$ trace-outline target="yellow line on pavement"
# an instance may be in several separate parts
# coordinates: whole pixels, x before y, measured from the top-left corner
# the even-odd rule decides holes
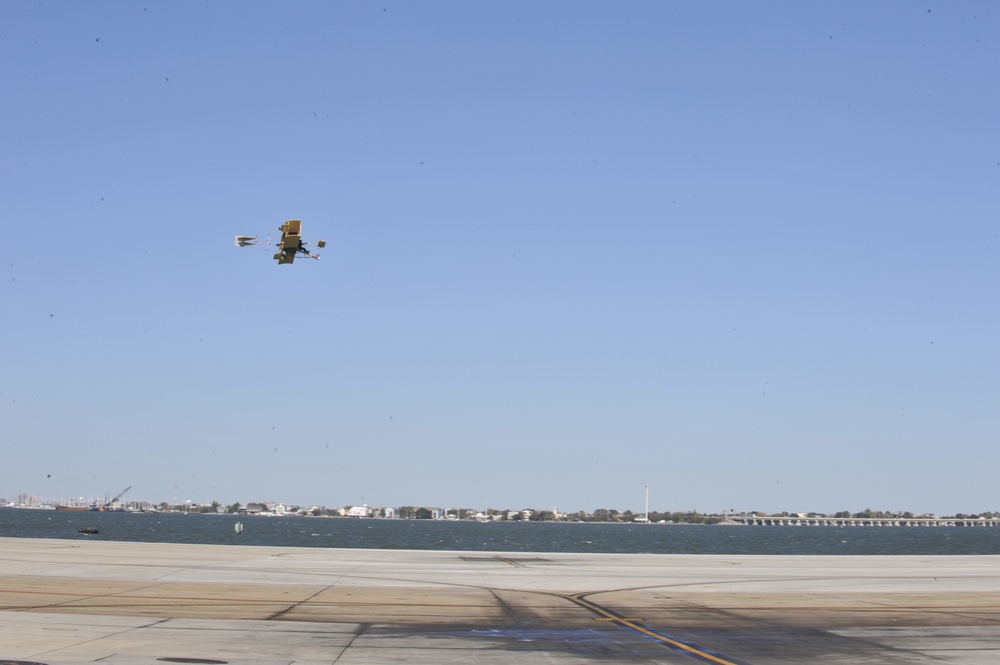
[[[584,598],[588,593],[565,595],[561,596],[599,615],[604,619],[633,630],[655,641],[684,651],[708,661],[722,665],[741,665],[736,662],[713,654],[696,647],[661,634],[638,623],[633,619],[621,617],[597,604]]]

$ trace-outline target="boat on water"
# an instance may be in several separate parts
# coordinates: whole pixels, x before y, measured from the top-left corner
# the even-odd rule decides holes
[[[113,498],[108,499],[107,496],[102,504],[95,501],[86,506],[76,505],[57,505],[55,510],[76,511],[98,511],[121,512],[127,512],[126,508],[121,499],[131,488],[130,486],[120,492]]]

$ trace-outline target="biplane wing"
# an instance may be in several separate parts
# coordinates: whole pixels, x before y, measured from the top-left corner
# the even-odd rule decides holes
[[[288,220],[278,229],[282,231],[281,239],[279,243],[279,252],[272,257],[278,260],[279,264],[290,264],[294,262],[296,253],[302,250],[301,233],[301,220]]]
[[[294,242],[297,246],[300,241],[301,243],[301,220],[288,220],[278,229],[282,231],[282,245],[284,245],[286,239],[290,242]]]

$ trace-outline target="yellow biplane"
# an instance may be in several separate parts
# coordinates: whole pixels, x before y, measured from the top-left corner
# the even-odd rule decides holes
[[[272,257],[278,261],[279,265],[293,263],[298,254],[313,259],[320,259],[319,253],[312,253],[306,248],[307,243],[302,240],[301,234],[302,220],[287,220],[279,229],[282,233],[281,238],[276,247],[278,251]],[[236,246],[243,247],[257,247],[258,236],[249,236],[237,235],[235,241]],[[323,249],[326,245],[326,240],[318,240],[316,249]],[[270,236],[267,237],[266,247],[270,249]]]

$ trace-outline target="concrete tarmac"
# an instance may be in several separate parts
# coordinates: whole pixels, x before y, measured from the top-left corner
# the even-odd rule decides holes
[[[900,664],[1000,664],[1000,556],[769,556],[519,553],[254,547],[0,538],[0,663],[100,663],[114,665],[185,663],[378,665],[392,663],[509,665],[607,663],[758,665],[799,662],[813,665]]]

